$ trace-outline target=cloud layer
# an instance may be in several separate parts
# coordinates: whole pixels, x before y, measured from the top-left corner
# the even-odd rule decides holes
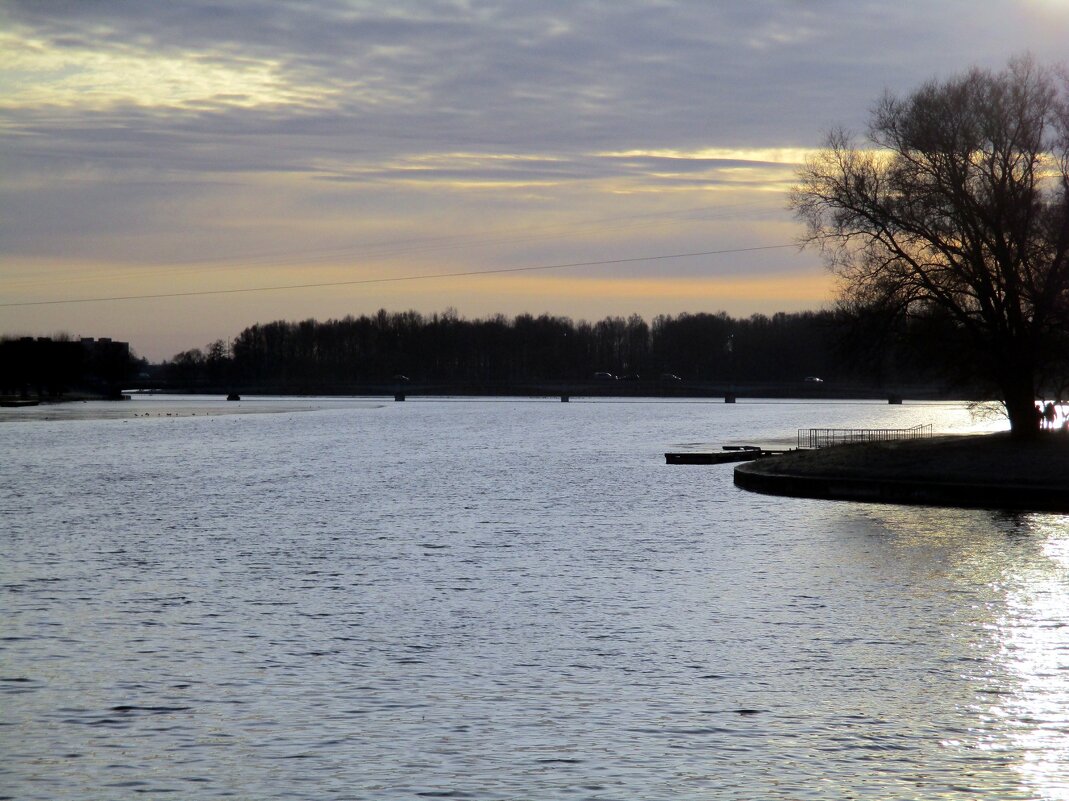
[[[5,176],[0,188],[0,303],[116,295],[123,286],[208,288],[330,274],[369,275],[544,263],[778,244],[796,236],[782,197],[798,163],[832,124],[863,128],[867,109],[885,87],[897,92],[974,64],[1000,67],[1010,55],[1030,50],[1043,62],[1063,58],[1069,35],[1069,6],[1054,0],[885,4],[841,0],[728,3],[631,1],[534,4],[528,2],[279,0],[134,4],[118,1],[10,0],[0,8],[0,150]],[[292,298],[292,312],[249,295],[220,318],[206,305],[177,302],[150,315],[173,330],[170,340],[131,322],[121,332],[101,329],[144,313],[96,306],[6,307],[7,330],[78,328],[84,334],[155,338],[141,348],[159,357],[180,337],[186,348],[270,316],[327,315],[450,300],[464,313],[524,311],[524,296],[498,280],[493,289],[373,290]],[[777,251],[747,258],[650,266],[598,274],[601,295],[612,294],[612,280],[719,280],[747,273],[754,282],[820,275],[813,255]],[[587,293],[547,283],[545,294],[531,294],[526,310],[590,315],[636,311],[635,295],[620,283],[619,304],[591,304]],[[740,299],[725,286],[724,306],[763,312],[784,296],[771,291]],[[713,285],[702,303],[718,308]]]

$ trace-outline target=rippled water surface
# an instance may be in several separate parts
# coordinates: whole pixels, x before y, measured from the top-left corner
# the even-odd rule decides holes
[[[939,430],[966,430],[976,425],[958,405],[411,400],[407,403],[276,401],[239,415],[201,401],[143,399],[104,414],[23,413],[0,422],[0,754],[0,796],[22,799],[236,798],[335,799],[467,798],[472,799],[1069,799],[1069,518],[773,498],[735,490],[729,466],[666,466],[662,453],[707,443],[791,441],[797,427],[902,426],[930,422]]]

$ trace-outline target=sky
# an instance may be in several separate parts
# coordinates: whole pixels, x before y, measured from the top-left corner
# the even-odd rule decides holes
[[[107,337],[128,341],[139,355],[158,361],[271,320],[329,319],[388,311],[456,312],[465,317],[547,313],[579,319],[725,311],[736,316],[824,308],[834,301],[834,285],[817,252],[798,250],[802,229],[787,207],[787,192],[805,158],[838,125],[863,134],[869,109],[886,90],[899,94],[974,66],[997,68],[1026,51],[1048,65],[1069,62],[1069,0],[737,0],[569,0],[0,0],[0,335]]]

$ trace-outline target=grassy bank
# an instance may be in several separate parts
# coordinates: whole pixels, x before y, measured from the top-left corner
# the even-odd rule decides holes
[[[1032,442],[1015,441],[1006,434],[937,437],[929,439],[857,444],[796,452],[749,463],[736,468],[735,479],[738,486],[758,492],[796,496],[901,503],[1069,511],[1069,434],[1047,433]]]

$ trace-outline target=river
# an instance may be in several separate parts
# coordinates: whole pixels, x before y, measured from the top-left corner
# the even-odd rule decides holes
[[[959,433],[999,426],[958,404],[658,401],[275,399],[234,402],[144,396],[125,403],[5,410],[0,419],[0,754],[0,796],[15,799],[752,799],[1069,799],[1069,516],[887,506],[758,496],[734,488],[730,466],[667,466],[663,452],[729,443],[792,445],[798,427],[933,427]]]

